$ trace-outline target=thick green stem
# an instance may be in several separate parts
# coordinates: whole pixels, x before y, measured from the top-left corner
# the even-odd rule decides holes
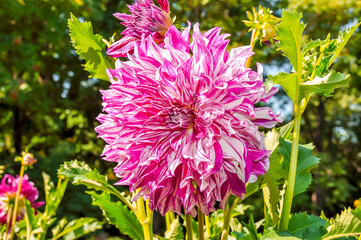
[[[298,148],[300,132],[301,119],[301,115],[300,113],[296,115],[295,120],[295,129],[294,129],[291,154],[290,167],[286,190],[281,217],[279,228],[280,231],[283,231],[287,229],[290,216],[293,197],[296,175],[297,162],[298,154]]]
[[[15,224],[16,224],[18,208],[20,195],[21,192],[22,182],[25,170],[25,166],[22,164],[21,166],[19,180],[18,186],[16,194],[14,206],[12,219],[11,226],[11,230],[10,239],[13,239],[14,235]]]
[[[192,216],[190,214],[186,214],[185,217],[186,221],[186,225],[187,239],[189,240],[193,240],[192,221],[191,223]]]
[[[204,236],[204,216],[203,212],[199,209],[198,210],[198,238],[199,240],[203,240],[205,239]]]
[[[228,240],[229,229],[231,220],[232,218],[232,214],[233,210],[237,203],[239,198],[236,198],[232,205],[231,206],[228,204],[227,203],[226,208],[224,212],[224,218],[223,227],[221,235],[221,240]]]
[[[153,238],[153,225],[152,227],[153,219],[153,214],[151,210],[149,208],[147,203],[146,206],[147,206],[145,209],[145,203],[142,196],[137,201],[137,216],[143,228],[144,235],[144,239],[147,240],[152,240]]]

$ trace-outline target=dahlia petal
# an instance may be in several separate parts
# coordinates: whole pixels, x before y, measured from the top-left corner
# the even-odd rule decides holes
[[[278,122],[282,122],[282,119],[273,113],[273,112],[270,108],[266,107],[261,107],[263,108],[258,108],[256,109],[256,113],[255,120],[253,120],[254,123],[260,126],[266,127],[267,128],[271,128],[275,126]]]
[[[117,57],[126,57],[128,52],[131,52],[134,48],[133,41],[137,41],[137,39],[131,36],[125,36],[119,40],[115,42],[108,48],[106,52],[108,55],[108,56],[116,58]]]

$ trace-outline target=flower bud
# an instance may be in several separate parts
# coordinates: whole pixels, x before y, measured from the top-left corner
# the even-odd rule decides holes
[[[247,14],[249,21],[242,21],[244,22],[246,26],[250,28],[249,31],[254,31],[256,35],[253,39],[259,40],[262,44],[262,42],[267,44],[268,45],[269,45],[277,40],[275,40],[277,27],[276,25],[280,22],[280,19],[273,15],[271,10],[264,8],[260,5],[257,12],[255,8],[253,8],[253,13],[247,12]]]
[[[30,166],[37,162],[37,158],[36,160],[33,155],[34,154],[28,153],[23,152],[22,155],[22,161],[21,159],[22,165],[29,166]]]

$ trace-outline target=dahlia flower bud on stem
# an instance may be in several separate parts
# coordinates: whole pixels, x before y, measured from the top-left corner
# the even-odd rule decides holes
[[[21,167],[20,171],[19,182],[17,190],[16,195],[13,212],[12,216],[11,225],[10,224],[11,230],[10,239],[12,239],[14,235],[14,227],[17,219],[17,215],[19,202],[20,195],[22,183],[23,178],[25,171],[25,165],[22,164]]]

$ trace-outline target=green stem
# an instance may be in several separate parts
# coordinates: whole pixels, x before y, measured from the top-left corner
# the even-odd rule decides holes
[[[171,223],[169,214],[167,213],[169,213],[168,211],[165,215],[166,229],[168,232],[170,229],[170,225]]]
[[[209,215],[206,215],[205,217],[205,221],[207,236],[210,237],[211,235],[211,231],[210,222]]]
[[[170,218],[170,222],[174,222],[172,221],[175,220],[175,214],[172,212],[168,212]]]
[[[144,239],[147,240],[151,240],[153,239],[152,220],[153,216],[150,209],[148,210],[149,207],[145,208],[145,203],[142,196],[137,201],[137,215],[140,222],[143,228],[144,235]],[[148,214],[150,216],[147,216],[147,212]]]
[[[204,236],[204,215],[202,211],[198,208],[198,238],[199,240],[203,240],[205,239]]]
[[[7,238],[9,230],[9,229],[11,226],[11,221],[12,217],[11,219],[12,214],[13,206],[12,204],[9,204],[9,208],[7,214],[6,228],[5,231],[6,229],[5,234],[5,238],[3,239],[7,240],[9,238]]]
[[[254,50],[255,42],[256,36],[257,38],[258,30],[256,31],[257,30],[253,30],[252,33],[250,42],[251,50],[252,51]],[[248,68],[250,68],[251,64],[252,56],[251,56],[247,59],[245,67]]]
[[[299,103],[299,88],[301,76],[300,77],[301,68],[299,68],[298,77],[298,82],[296,90],[296,100],[294,105],[295,117],[295,121],[292,144],[289,175],[288,177],[287,184],[284,201],[281,216],[279,228],[280,231],[283,231],[287,229],[290,216],[295,184],[296,174],[297,169],[298,149],[300,135],[301,117],[302,116],[301,109]]]
[[[20,194],[21,192],[22,182],[25,170],[25,166],[22,164],[21,166],[19,180],[18,186],[15,199],[13,214],[11,226],[11,230],[10,239],[13,239],[14,235],[15,224],[17,219],[17,215],[19,202]]]
[[[153,240],[153,212],[149,207],[149,200],[147,200],[146,203],[146,209],[148,222],[147,224],[149,231],[148,229],[149,233],[149,239],[152,240]]]
[[[25,220],[26,222],[26,227],[27,235],[26,240],[31,240],[31,234],[32,228],[31,230],[31,225],[29,217],[27,213],[28,211],[26,210]],[[26,208],[26,203],[24,198],[23,200],[23,204]]]
[[[227,240],[228,238],[230,224],[232,217],[233,210],[237,203],[239,198],[236,198],[232,205],[230,207],[228,203],[227,205],[224,214],[224,220],[223,227],[221,235],[221,240]]]
[[[186,221],[186,225],[187,239],[189,240],[193,240],[192,221],[191,223],[192,216],[190,214],[186,214],[185,217]]]

